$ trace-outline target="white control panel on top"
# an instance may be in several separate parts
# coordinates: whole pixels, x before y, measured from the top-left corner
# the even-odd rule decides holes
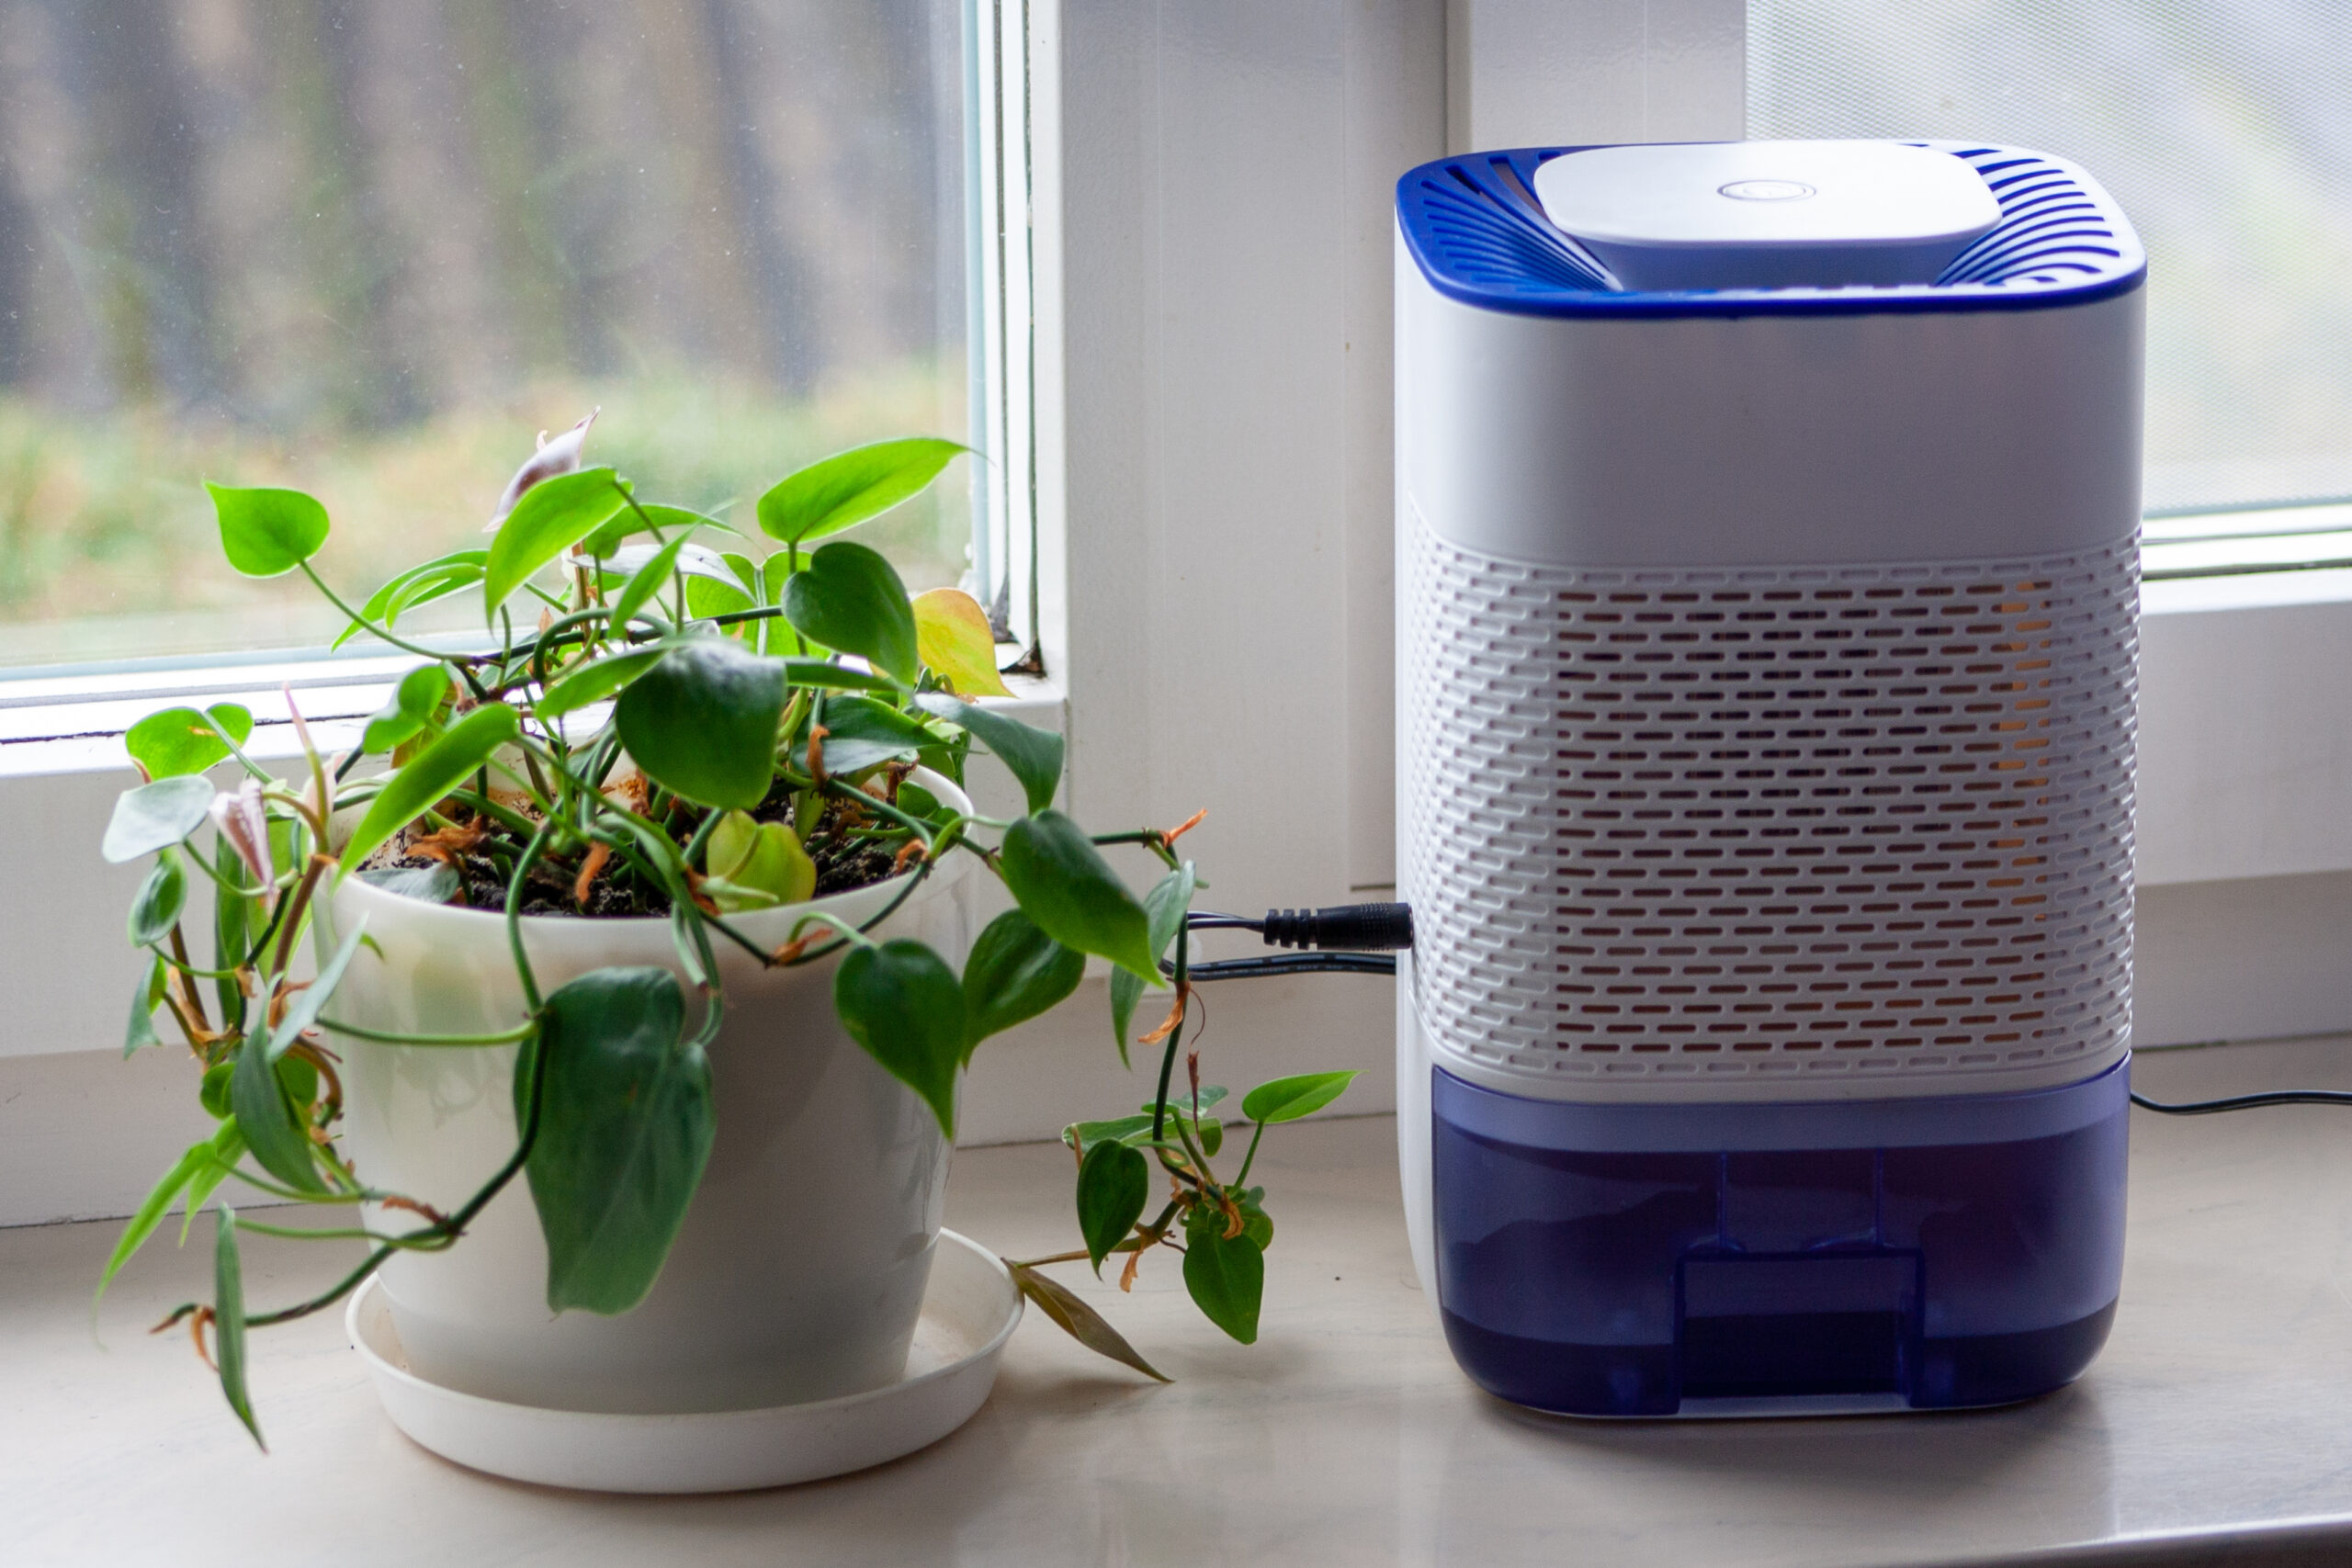
[[[1608,146],[1562,155],[1541,165],[1534,177],[1534,193],[1552,222],[1592,251],[1628,289],[1649,291],[1927,283],[2000,220],[2002,210],[1975,169],[1944,151],[1879,141],[1765,141]]]

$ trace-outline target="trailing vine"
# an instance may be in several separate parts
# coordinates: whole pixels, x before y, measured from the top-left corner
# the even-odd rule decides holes
[[[301,761],[283,779],[249,755],[254,716],[233,703],[150,714],[125,739],[144,782],[119,797],[101,848],[108,862],[153,862],[130,913],[129,940],[146,958],[130,1007],[125,1055],[160,1044],[163,1020],[187,1048],[216,1130],[174,1162],[129,1223],[99,1280],[99,1293],[176,1209],[183,1242],[199,1211],[216,1215],[213,1297],[177,1307],[157,1328],[186,1325],[239,1419],[261,1440],[247,1385],[247,1331],[327,1309],[399,1251],[446,1251],[520,1177],[548,1239],[549,1307],[620,1314],[651,1290],[698,1184],[715,1127],[707,1050],[725,1013],[720,942],[777,968],[833,962],[833,1005],[851,1035],[955,1136],[956,1081],[981,1042],[1060,1005],[1079,988],[1090,953],[1108,962],[1113,1033],[1124,1062],[1145,994],[1165,987],[1167,1010],[1137,1041],[1159,1051],[1155,1091],[1136,1114],[1068,1127],[1081,1248],[1009,1265],[1023,1293],[1081,1341],[1155,1379],[1162,1375],[1046,1267],[1123,1257],[1123,1289],[1153,1249],[1178,1251],[1188,1292],[1213,1324],[1244,1344],[1256,1338],[1271,1220],[1250,1175],[1264,1127],[1329,1105],[1354,1075],[1317,1073],[1262,1084],[1241,1101],[1253,1132],[1232,1178],[1219,1176],[1224,1097],[1183,1046],[1193,1004],[1185,919],[1201,879],[1178,842],[1198,822],[1091,834],[1057,808],[1064,742],[984,703],[1005,692],[985,614],[957,589],[910,595],[887,558],[839,535],[922,491],[965,448],[942,439],[906,438],[842,452],[786,477],[756,504],[767,555],[714,515],[646,501],[611,468],[584,466],[588,419],[536,452],[506,489],[489,545],[442,554],[351,604],[313,565],[331,534],[326,509],[299,491],[209,486],[227,559],[250,577],[303,573],[348,621],[342,640],[368,637],[417,658],[345,755],[323,756],[287,693]],[[348,875],[423,902],[496,903],[525,1007],[507,1027],[472,1035],[401,1033],[329,1015],[338,983],[369,942],[360,928],[306,966],[320,901]],[[372,1183],[341,1148],[343,1053],[383,1045],[464,1050],[515,1046],[516,1146],[480,1189],[449,1212]],[[526,919],[665,919],[676,967],[604,968],[542,992],[523,938]],[[931,946],[889,933],[890,919],[951,854],[976,857],[1014,901],[981,931],[960,972]],[[240,1235],[365,1242],[363,1261],[309,1299],[257,1310],[244,1300]],[[972,751],[993,754],[1018,782],[1026,809],[1004,819],[956,808],[920,784],[918,766],[961,784]],[[857,924],[813,907],[775,946],[755,942],[734,918],[874,882],[893,889]],[[486,636],[452,649],[401,630],[401,618],[440,598],[479,592]],[[293,1227],[238,1214],[225,1192],[353,1211],[353,1223]],[[1139,898],[1103,852],[1125,848],[1159,867]],[[618,1169],[597,1150],[660,1149]],[[211,911],[199,920],[190,894],[209,882]],[[1155,1168],[1169,1194],[1147,1220]]]

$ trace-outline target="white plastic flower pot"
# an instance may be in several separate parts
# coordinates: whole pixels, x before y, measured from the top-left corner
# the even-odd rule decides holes
[[[447,1252],[395,1256],[380,1282],[412,1371],[433,1382],[485,1397],[553,1409],[673,1414],[765,1407],[876,1389],[900,1375],[920,1311],[942,1214],[949,1150],[931,1110],[865,1055],[837,1019],[831,992],[838,958],[773,971],[715,935],[727,1012],[710,1052],[717,1123],[708,1167],[658,1280],[639,1306],[616,1317],[548,1309],[545,1248],[527,1183],[518,1175]],[[340,1055],[347,1099],[343,1145],[364,1182],[450,1211],[465,1201],[513,1155],[518,1134],[511,1091],[515,1047],[392,1047],[329,1033],[325,1043]],[[497,1033],[526,1015],[501,914],[403,899],[351,876],[337,888],[321,926],[331,947],[364,919],[366,936],[327,1010],[333,1018],[378,1031],[426,1034]],[[542,993],[600,966],[660,965],[684,976],[667,920],[528,917],[522,936]],[[972,936],[958,889],[969,857],[950,855],[876,934],[922,940],[960,967]],[[772,949],[812,909],[856,923],[871,918],[903,888],[899,878],[806,904],[731,917],[752,941]],[[913,777],[944,803],[968,812],[968,799],[946,780],[922,769]],[[413,1228],[414,1213],[370,1212],[375,1228]]]

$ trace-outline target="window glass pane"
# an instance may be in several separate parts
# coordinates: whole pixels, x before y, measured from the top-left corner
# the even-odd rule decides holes
[[[2352,98],[2344,86],[2352,54],[2352,6],[2324,0],[1749,0],[1748,134],[1752,137],[1954,137],[2013,142],[2075,159],[2109,187],[2128,211],[2150,252],[2146,503],[2152,512],[2352,495]]]
[[[327,502],[336,531],[319,566],[338,590],[362,595],[400,567],[471,544],[532,438],[602,407],[588,452],[638,480],[640,495],[710,509],[731,501],[744,528],[760,491],[799,463],[840,446],[901,433],[965,436],[963,73],[957,0],[0,0],[0,665],[321,643],[336,626],[302,579],[251,584],[222,563],[200,479],[298,485]],[[969,510],[957,476],[866,532],[918,588],[957,580],[967,562]]]

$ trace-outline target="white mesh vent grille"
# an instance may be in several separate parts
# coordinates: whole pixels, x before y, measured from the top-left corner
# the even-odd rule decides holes
[[[1408,860],[1420,1015],[1438,1049],[1514,1077],[1621,1083],[1638,1098],[1745,1098],[1795,1078],[2050,1077],[2095,1070],[2124,1050],[2129,1030],[2132,788],[2136,642],[2136,541],[2095,553],[2012,561],[1707,570],[1575,570],[1497,561],[1444,545],[1418,525],[1408,565]]]

